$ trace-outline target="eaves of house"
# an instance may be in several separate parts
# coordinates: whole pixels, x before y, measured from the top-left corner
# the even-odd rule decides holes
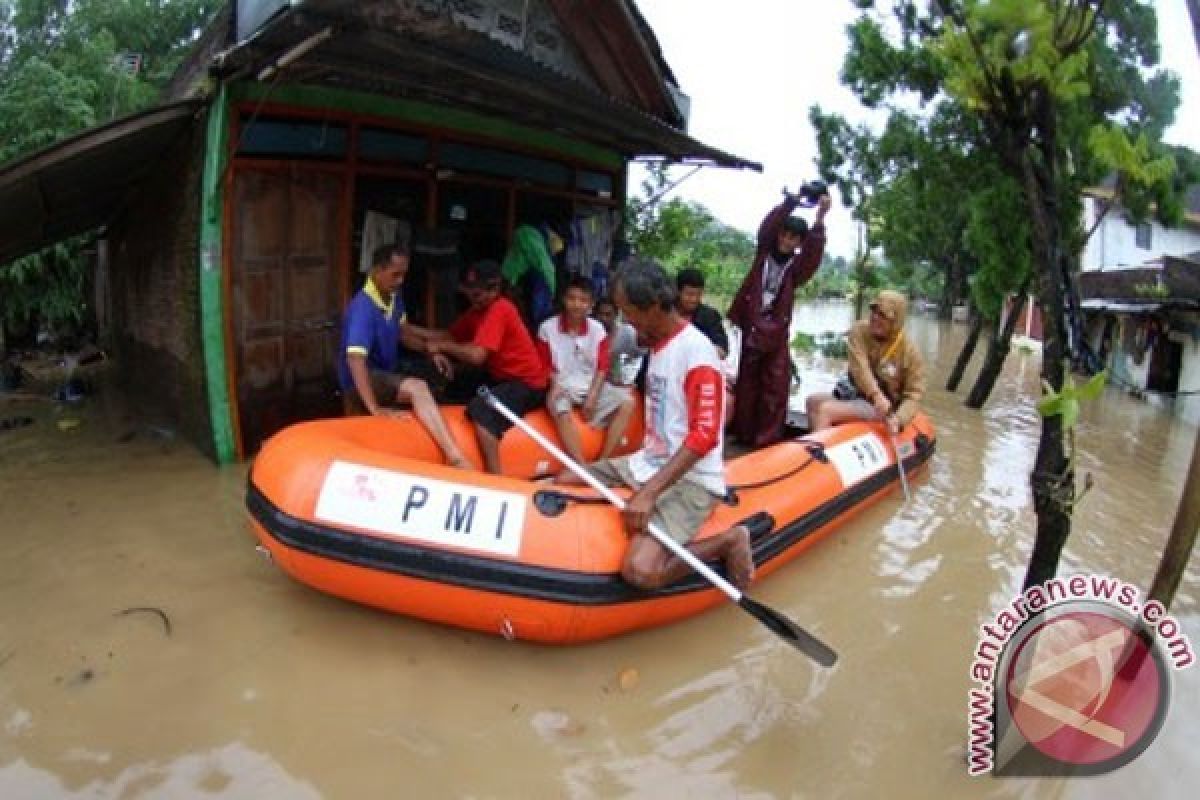
[[[566,41],[531,27],[515,32],[498,11],[508,0],[473,0],[449,3],[438,0],[249,0],[226,6],[198,42],[160,107],[87,131],[0,168],[0,264],[62,239],[96,229],[115,219],[159,155],[183,131],[219,83],[251,83],[269,92],[274,85],[309,86],[436,104],[500,118],[602,147],[628,160],[640,158],[762,171],[761,165],[700,142],[686,134],[686,104],[650,30],[630,0],[523,0],[515,5],[540,10]],[[253,30],[237,32],[237,14],[258,10]],[[471,15],[490,10],[498,27],[488,28]]]
[[[1200,309],[1200,251],[1183,257],[1164,256],[1162,266],[1083,272],[1078,275],[1080,295],[1085,308],[1132,312],[1154,311],[1163,308]]]

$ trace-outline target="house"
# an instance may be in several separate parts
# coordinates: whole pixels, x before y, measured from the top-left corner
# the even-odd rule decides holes
[[[1087,340],[1109,371],[1111,382],[1170,408],[1192,423],[1200,423],[1200,184],[1188,190],[1183,225],[1170,230],[1151,220],[1134,225],[1114,202],[1112,191],[1101,187],[1087,192],[1084,214],[1088,229],[1097,226],[1084,251],[1078,282]]]
[[[71,235],[100,229],[98,280],[105,288],[115,359],[138,404],[157,409],[219,463],[247,457],[273,432],[292,422],[339,413],[335,371],[341,311],[361,281],[360,268],[375,243],[405,238],[415,252],[405,298],[411,317],[424,324],[444,325],[455,310],[458,268],[475,257],[501,257],[518,224],[545,225],[569,241],[560,267],[602,276],[617,240],[630,160],[650,159],[755,169],[761,166],[700,143],[686,134],[689,103],[632,0],[240,0],[226,5],[200,39],[158,108],[94,129],[0,169],[0,264]]]

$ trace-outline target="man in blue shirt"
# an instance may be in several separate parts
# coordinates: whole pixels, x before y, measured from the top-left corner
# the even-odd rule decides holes
[[[363,287],[350,302],[345,313],[338,369],[340,384],[344,392],[346,413],[396,417],[403,413],[386,406],[392,403],[408,403],[452,466],[468,469],[472,467],[451,435],[427,384],[423,379],[398,372],[401,344],[414,351],[429,353],[429,330],[406,322],[400,289],[409,267],[409,251],[401,245],[385,245],[374,252],[370,273]],[[439,370],[448,374],[451,368],[444,354],[431,354],[430,358]]]

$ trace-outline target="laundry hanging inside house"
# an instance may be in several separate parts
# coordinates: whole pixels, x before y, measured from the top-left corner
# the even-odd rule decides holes
[[[359,271],[364,274],[369,272],[374,253],[381,246],[395,244],[407,247],[411,240],[411,223],[380,212],[368,210],[365,215],[360,245]]]
[[[618,211],[605,209],[589,214],[581,214],[572,221],[565,261],[566,268],[569,273],[582,276],[590,280],[596,297],[605,297],[608,293],[609,274],[612,257],[614,236],[621,220]]]
[[[505,279],[522,295],[526,305],[530,325],[534,328],[553,314],[553,302],[556,286],[555,266],[549,251],[546,239],[538,229],[529,225],[520,225],[514,232],[513,241],[503,261],[502,272]]]

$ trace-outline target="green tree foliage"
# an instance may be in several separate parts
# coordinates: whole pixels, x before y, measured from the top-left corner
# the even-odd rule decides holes
[[[849,32],[851,46],[841,76],[867,107],[891,110],[894,121],[871,142],[848,151],[884,180],[872,185],[872,213],[892,218],[878,227],[884,248],[901,260],[912,260],[927,243],[965,252],[974,272],[972,295],[984,313],[995,314],[1004,292],[1021,273],[1029,274],[1045,318],[1042,376],[1049,398],[1064,390],[1064,358],[1080,347],[1071,276],[1089,232],[1081,225],[1083,192],[1114,176],[1113,197],[1135,218],[1154,212],[1168,225],[1178,213],[1181,191],[1191,180],[1192,159],[1162,145],[1162,132],[1171,124],[1178,101],[1179,78],[1159,69],[1155,12],[1150,2],[1091,0],[893,0],[889,3],[853,0],[864,13]],[[1025,586],[1052,577],[1068,533],[1075,495],[1073,462],[1064,450],[1063,414],[1044,415],[1032,483],[1039,528]],[[947,220],[963,233],[959,241],[939,236],[938,227]],[[895,148],[887,139],[907,130],[916,134]],[[943,190],[922,193],[927,180]],[[831,158],[822,167],[839,168]],[[916,200],[906,208],[902,195]]]
[[[0,163],[12,161],[80,131],[151,105],[214,11],[223,4],[220,0],[0,0]],[[84,261],[80,241],[65,243],[0,268],[0,324],[16,330],[36,325],[68,329],[83,322]]]
[[[638,254],[656,259],[673,272],[685,267],[695,267],[705,275],[706,291],[714,295],[727,298],[735,292],[749,268],[756,248],[753,237],[716,219],[710,211],[700,204],[675,198],[661,202],[662,195],[671,188],[666,169],[661,167],[651,170],[641,189],[641,195],[628,199],[626,209],[627,229],[632,247]]]
[[[849,208],[858,228],[858,242],[853,264],[856,316],[862,313],[864,289],[878,285],[878,277],[872,270],[872,251],[878,244],[879,227],[875,197],[887,179],[887,162],[879,146],[879,141],[865,125],[851,125],[839,115],[824,113],[818,105],[810,108],[810,121],[816,133],[819,152],[818,167],[823,179],[836,186],[844,204]]]
[[[1031,247],[1025,199],[1020,187],[1010,176],[993,173],[993,181],[990,186],[976,188],[963,204],[967,219],[964,242],[971,259],[978,265],[970,282],[971,300],[984,319],[994,322],[1000,319],[1005,299],[1025,284],[1031,268]]]
[[[925,98],[944,97],[978,126],[978,139],[1016,190],[997,184],[992,192],[969,204],[975,221],[970,242],[989,227],[987,219],[997,205],[1019,197],[1025,204],[1031,272],[1045,319],[1042,377],[1049,394],[1063,391],[1065,355],[1079,345],[1070,274],[1087,235],[1080,222],[1082,191],[1116,172],[1118,198],[1135,208],[1141,195],[1151,196],[1172,191],[1165,167],[1170,154],[1161,143],[1161,132],[1171,123],[1178,100],[1178,78],[1154,68],[1158,60],[1155,13],[1150,3],[1085,0],[942,0],[919,6],[910,0],[896,0],[891,4],[893,36],[880,36],[886,58],[871,60],[878,88],[874,103],[911,90]],[[1038,522],[1037,538],[1024,585],[1031,586],[1053,575],[1069,531],[1075,490],[1073,465],[1064,450],[1063,415],[1043,416],[1041,437],[1031,481]],[[879,62],[888,65],[892,74],[883,75]]]
[[[995,319],[1005,295],[1019,287],[1028,257],[1020,253],[997,259],[995,255],[1014,245],[1008,232],[1019,225],[1025,209],[1011,205],[987,208],[988,226],[982,225],[981,200],[972,200],[976,193],[990,193],[1002,175],[1000,165],[984,139],[979,121],[940,89],[944,71],[916,21],[914,9],[910,6],[897,10],[896,21],[872,13],[863,15],[849,30],[849,46],[841,74],[865,107],[888,109],[887,123],[877,132],[867,125],[851,126],[844,118],[812,109],[810,116],[818,133],[820,171],[860,204],[869,202],[869,208],[856,211],[858,219],[870,218],[868,246],[881,248],[892,269],[880,282],[908,287],[912,294],[939,298],[943,317],[972,294],[990,319]],[[919,110],[894,100],[914,96],[922,102]]]

